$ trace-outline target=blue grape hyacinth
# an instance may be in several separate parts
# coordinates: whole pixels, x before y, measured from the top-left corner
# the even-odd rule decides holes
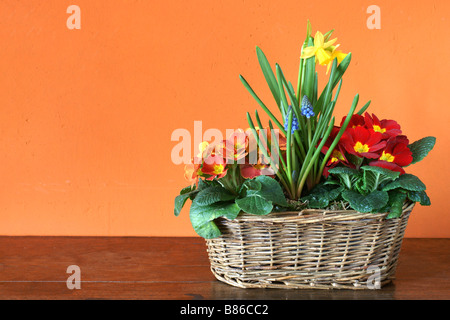
[[[297,130],[299,129],[299,125],[297,117],[296,118],[295,114],[292,114],[292,119],[291,134],[292,134]],[[284,126],[285,130],[288,131],[289,127],[289,115],[292,111],[292,106],[290,106],[288,111],[285,117]]]
[[[304,117],[309,118],[315,116],[315,113],[313,112],[313,108],[311,103],[306,95],[304,95],[302,100],[301,107],[301,115],[306,116]]]

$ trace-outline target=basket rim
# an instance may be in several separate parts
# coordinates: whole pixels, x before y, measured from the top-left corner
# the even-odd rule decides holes
[[[337,210],[315,209],[304,209],[300,211],[296,211],[274,212],[267,215],[261,216],[249,214],[242,212],[234,219],[229,219],[225,217],[219,218],[232,222],[273,222],[271,223],[302,220],[303,223],[311,223],[319,221],[336,220],[343,221],[347,221],[363,219],[384,219],[389,214],[388,212],[380,213],[362,213],[355,210]],[[409,201],[403,205],[402,210],[403,211],[402,216],[407,212],[411,212],[415,205],[415,202]],[[396,219],[402,218],[400,217]]]

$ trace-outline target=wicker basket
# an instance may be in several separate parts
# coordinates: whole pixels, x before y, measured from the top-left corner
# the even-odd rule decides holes
[[[243,288],[307,288],[330,289],[334,288],[359,289],[366,289],[369,278],[374,275],[370,267],[378,267],[380,286],[390,282],[395,274],[398,257],[409,215],[415,203],[404,204],[402,217],[394,219],[386,219],[386,213],[361,213],[349,210],[342,211],[306,210],[299,212],[274,213],[267,216],[258,216],[242,214],[235,220],[221,218],[216,221],[223,234],[218,238],[206,240],[211,269],[217,279],[231,285]]]

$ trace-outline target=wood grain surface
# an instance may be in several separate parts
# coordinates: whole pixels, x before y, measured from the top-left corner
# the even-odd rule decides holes
[[[423,300],[434,299],[445,300],[450,299],[450,258],[449,254],[450,239],[404,239],[395,281],[379,290],[320,290],[240,289],[217,281],[209,269],[209,263],[204,240],[199,238],[119,237],[0,237],[0,299],[65,299],[121,299],[196,300],[251,299],[260,300],[341,299],[410,299]],[[81,289],[68,289],[66,281],[71,274],[66,272],[69,265],[78,265],[81,271]]]

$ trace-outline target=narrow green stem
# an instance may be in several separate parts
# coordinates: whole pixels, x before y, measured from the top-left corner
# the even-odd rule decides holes
[[[236,175],[239,174],[239,173],[237,169],[237,164],[233,164],[231,168],[232,170],[232,180],[234,187],[237,193],[239,190],[239,184],[238,179],[240,178]]]
[[[359,94],[357,94],[354,98],[352,105],[350,109],[344,122],[335,138],[329,148],[323,160],[322,161],[319,172],[320,173],[317,178],[316,181],[320,180],[320,176],[321,176],[325,166],[334,149],[338,143],[349,123],[358,103],[359,98]]]
[[[298,75],[297,88],[297,99],[300,103],[302,80],[303,82],[304,66],[305,63],[304,59],[300,58],[300,62]],[[306,48],[306,41],[304,41],[301,48],[301,56],[303,53],[304,48]],[[308,34],[307,37],[308,39]]]
[[[287,174],[291,179],[289,180],[292,180],[292,169],[291,149],[292,149],[291,146],[292,132],[291,134],[292,126],[292,110],[289,111],[288,119],[288,123],[287,140],[287,147],[286,145],[287,151],[287,166],[288,170]]]
[[[222,186],[235,195],[239,194],[238,193],[235,187],[232,182],[233,179],[234,178],[230,176],[234,173],[231,173],[229,177],[228,174],[221,178],[217,180],[218,182],[222,184]],[[231,179],[229,178],[231,177]]]
[[[310,118],[307,118],[307,128],[308,140],[308,144],[309,148],[313,147],[311,145],[311,123]]]
[[[297,100],[300,101],[300,96],[302,80],[303,68],[304,63],[304,59],[300,58],[299,72],[298,75],[297,92]]]
[[[298,149],[296,147],[296,151],[298,150],[298,152],[302,155],[298,157],[303,160],[304,160],[306,156],[306,154],[305,150],[301,141],[301,138],[297,130],[296,132],[295,130],[294,135],[295,139],[299,147]]]
[[[271,121],[269,119],[269,127],[271,131],[272,142],[274,143],[276,152],[277,152],[277,155],[282,165],[284,173],[285,172],[287,171],[287,166],[285,161],[284,160],[282,154],[281,156],[281,151],[279,146],[278,139],[276,139],[272,138],[275,136],[275,132]]]
[[[323,137],[321,142],[315,151],[314,154],[309,162],[309,163],[302,175],[301,178],[297,191],[297,194],[300,198],[305,183],[308,177],[310,171],[317,159],[332,130],[334,125],[334,119],[333,117],[332,124],[328,128],[324,136]]]

